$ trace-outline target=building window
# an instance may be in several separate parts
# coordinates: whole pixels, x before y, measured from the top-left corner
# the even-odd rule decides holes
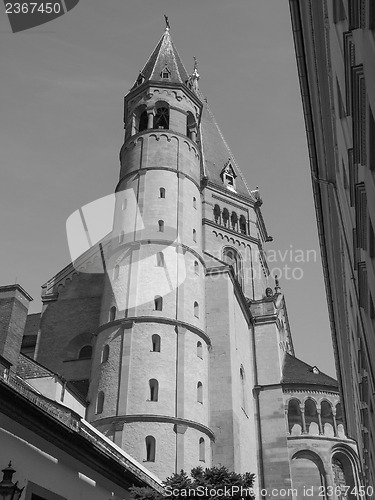
[[[203,404],[203,386],[201,382],[199,381],[197,384],[197,402]]]
[[[78,359],[91,359],[92,357],[92,347],[91,345],[87,345],[83,347],[82,347],[79,353]]]
[[[119,275],[120,267],[119,265],[116,265],[114,269],[113,279],[114,277],[114,279],[118,279]]]
[[[232,212],[231,217],[231,222],[232,228],[234,231],[237,230],[238,218],[237,214],[234,212]]]
[[[241,258],[238,252],[233,248],[229,247],[225,247],[223,250],[223,261],[232,267],[235,276],[240,285],[241,287],[242,285],[242,263]]]
[[[197,208],[196,197],[193,197],[192,202],[193,200],[193,208],[196,209]]]
[[[226,228],[228,226],[229,216],[229,212],[227,208],[224,208],[222,214],[223,223]]]
[[[156,448],[156,441],[154,437],[152,436],[147,436],[145,440],[146,448],[146,461],[149,462],[155,462]]]
[[[170,69],[169,71],[168,67],[164,67],[164,68],[161,73],[162,74],[160,74],[163,79],[169,79],[170,77]]]
[[[122,201],[122,210],[126,210],[128,201],[126,198]]]
[[[152,336],[152,352],[160,352],[161,343],[161,339],[159,335],[155,334],[153,335]]]
[[[124,231],[121,231],[119,234],[119,242],[120,244],[123,243],[124,239]]]
[[[221,210],[219,205],[215,204],[214,209],[214,219],[216,223],[220,223]]]
[[[161,187],[159,190],[159,197],[164,199],[165,197],[165,188]]]
[[[105,396],[103,391],[99,391],[97,398],[96,412],[97,414],[101,414],[103,412]]]
[[[117,307],[113,306],[110,308],[109,315],[109,320],[110,322],[115,320],[116,316],[116,308]]]
[[[375,238],[373,226],[370,218],[369,220],[369,254],[372,259],[375,257]]]
[[[109,356],[109,351],[110,349],[108,344],[107,344],[103,347],[102,356],[102,363],[106,362],[108,360]]]
[[[352,30],[356,29],[360,27],[360,17],[361,0],[348,0],[349,14],[349,29]]]
[[[142,112],[139,119],[139,132],[141,132],[148,129],[148,115],[146,110]]]
[[[247,235],[247,226],[246,219],[243,214],[242,216],[241,214],[240,219],[240,230],[241,234]]]
[[[369,161],[369,166],[371,171],[375,172],[375,126],[374,115],[373,115],[371,107],[369,107]]]
[[[194,228],[193,231],[193,241],[196,242],[197,240],[196,234],[196,230]]]
[[[204,438],[200,438],[199,441],[199,461],[205,462],[205,442]]]
[[[159,252],[156,254],[157,266],[158,267],[164,267],[165,263],[164,256],[163,252]]]
[[[198,302],[195,301],[194,304],[194,313],[195,317],[199,318],[199,306]]]
[[[197,126],[196,121],[193,114],[190,112],[187,113],[186,130],[186,136],[194,142],[196,141],[197,131]]]
[[[154,301],[155,311],[162,311],[163,307],[163,298],[160,296],[155,296]]]
[[[203,358],[203,351],[202,344],[199,340],[197,343],[197,357],[201,358],[202,360]]]
[[[194,270],[195,274],[199,275],[199,266],[198,261],[195,261],[194,264]]]
[[[150,401],[156,402],[158,399],[159,384],[157,380],[155,379],[150,379],[149,381],[150,397]]]
[[[156,112],[154,116],[153,124],[153,128],[156,129],[169,129],[169,108],[167,107],[161,106],[156,109]]]
[[[164,232],[164,222],[163,220],[159,220],[158,222],[159,232]]]

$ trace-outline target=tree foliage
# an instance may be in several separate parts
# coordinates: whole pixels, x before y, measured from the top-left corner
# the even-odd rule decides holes
[[[132,496],[134,500],[162,500],[168,498],[172,500],[182,500],[196,498],[203,500],[238,500],[242,498],[249,500],[254,500],[253,489],[255,475],[250,473],[241,474],[229,471],[226,467],[215,467],[203,469],[202,467],[198,467],[191,470],[191,478],[183,470],[178,474],[174,474],[166,479],[164,483],[165,491],[163,495],[150,488],[131,487]]]

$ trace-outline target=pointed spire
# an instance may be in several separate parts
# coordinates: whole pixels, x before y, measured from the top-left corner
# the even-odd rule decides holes
[[[175,83],[181,83],[186,84],[189,77],[172,40],[169,30],[170,30],[170,24],[167,16],[165,16],[166,27],[164,33],[140,74],[135,83],[133,88],[146,81],[153,81]]]

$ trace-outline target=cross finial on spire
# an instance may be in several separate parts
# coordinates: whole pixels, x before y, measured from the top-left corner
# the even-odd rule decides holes
[[[164,15],[166,26],[166,30],[169,30],[170,28],[169,20],[168,16]]]

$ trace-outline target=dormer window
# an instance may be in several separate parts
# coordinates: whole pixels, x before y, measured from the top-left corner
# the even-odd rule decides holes
[[[164,79],[169,79],[170,77],[170,72],[168,68],[166,67],[162,70],[161,75],[161,77]]]
[[[142,84],[144,81],[144,77],[142,73],[140,73],[136,81],[136,85],[138,86]]]
[[[236,174],[230,160],[228,160],[228,161],[225,165],[221,173],[221,177],[224,184],[227,188],[233,191],[235,191],[235,182]]]

